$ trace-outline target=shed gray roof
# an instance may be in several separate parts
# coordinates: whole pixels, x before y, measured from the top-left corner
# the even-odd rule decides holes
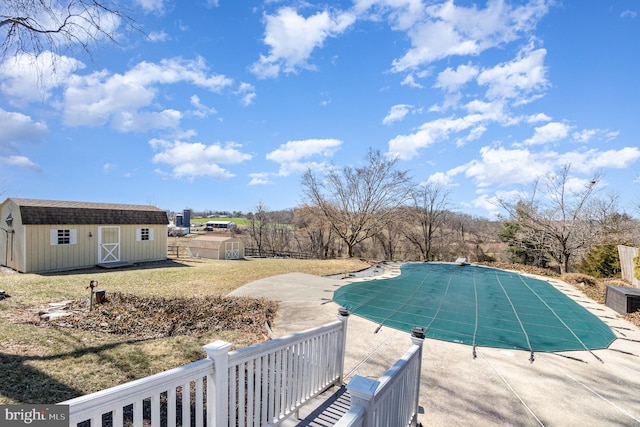
[[[53,224],[169,224],[168,218],[165,211],[152,206],[144,205],[119,204],[46,200],[32,199],[9,198],[19,207],[23,225]]]

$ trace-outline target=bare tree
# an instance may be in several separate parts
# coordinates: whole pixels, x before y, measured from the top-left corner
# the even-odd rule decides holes
[[[375,241],[379,244],[383,251],[385,259],[390,260],[395,260],[402,242],[403,235],[402,231],[405,227],[402,214],[403,210],[397,208],[393,220],[390,221],[373,236]]]
[[[256,212],[247,214],[249,230],[248,230],[252,240],[255,244],[258,251],[258,255],[262,257],[265,243],[267,236],[267,231],[269,224],[269,217],[266,205],[260,200],[256,206]]]
[[[320,179],[309,169],[302,178],[303,191],[309,204],[318,208],[326,218],[336,235],[343,240],[347,248],[349,257],[354,257],[354,246],[370,238],[383,228],[392,220],[396,209],[408,199],[410,187],[407,172],[396,170],[397,159],[386,160],[379,151],[369,150],[366,166],[359,167],[346,166],[341,169],[330,169],[324,179]]]
[[[116,0],[1,0],[0,5],[0,59],[21,54],[37,56],[46,51],[57,52],[63,48],[79,45],[90,54],[90,44],[103,38],[116,42],[118,28],[125,24],[130,28],[137,28],[132,18],[125,14]]]
[[[569,272],[571,258],[592,243],[597,237],[601,230],[593,210],[593,196],[598,184],[601,179],[601,175],[596,175],[584,185],[572,190],[573,184],[570,178],[570,165],[565,165],[559,173],[548,177],[546,187],[542,193],[538,193],[538,183],[536,183],[530,200],[519,199],[514,202],[503,200],[499,200],[500,205],[508,212],[510,219],[518,225],[519,238],[535,246],[538,251],[548,254],[559,264],[561,273]]]
[[[413,220],[408,222],[404,232],[405,237],[420,250],[421,255],[423,259],[428,261],[433,259],[432,246],[436,231],[445,224],[449,212],[447,209],[449,192],[445,190],[443,186],[435,184],[419,184],[413,190],[412,195],[413,205],[411,209],[412,213],[406,217]]]
[[[272,211],[265,213],[268,218],[268,223],[265,229],[266,231],[265,238],[264,240],[266,248],[275,253],[283,252],[291,250],[290,244],[294,234],[292,225],[291,225],[293,218],[293,210],[285,210],[283,211]]]
[[[296,240],[299,235],[304,235],[308,238],[298,240],[298,252],[310,252],[320,259],[333,258],[338,250],[334,244],[333,231],[324,215],[316,208],[305,206],[296,209],[294,215],[293,224],[297,227],[300,232],[296,234]],[[308,239],[308,242],[302,242]]]

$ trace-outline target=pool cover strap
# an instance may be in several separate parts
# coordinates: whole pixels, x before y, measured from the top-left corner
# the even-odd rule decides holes
[[[610,328],[595,316],[545,281],[511,272],[478,266],[435,263],[410,263],[402,266],[400,277],[359,282],[343,286],[334,292],[334,301],[348,309],[355,314],[385,326],[409,332],[416,326],[424,328],[426,337],[471,345],[475,354],[475,346],[519,349],[531,352],[531,362],[535,351],[547,352],[577,350],[589,350],[607,348],[616,337]]]

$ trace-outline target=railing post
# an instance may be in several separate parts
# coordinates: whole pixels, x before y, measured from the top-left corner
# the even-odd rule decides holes
[[[344,365],[346,350],[347,329],[348,317],[350,314],[349,310],[341,306],[338,310],[338,318],[342,323],[342,334],[341,341],[339,344],[338,352],[339,376],[337,383],[339,386],[342,385],[344,372]]]
[[[372,427],[374,420],[372,412],[373,400],[376,391],[380,383],[379,381],[357,375],[353,377],[346,387],[350,394],[350,411],[359,412],[361,409],[364,413],[364,420],[362,424],[363,427]]]
[[[424,329],[420,327],[413,327],[411,335],[411,340],[413,344],[419,346],[418,355],[418,362],[417,360],[418,368],[418,376],[416,379],[416,395],[414,405],[414,412],[415,416],[411,425],[414,427],[418,427],[418,417],[419,403],[420,391],[422,358],[422,354],[423,344],[425,337]]]
[[[208,374],[207,379],[207,425],[214,426],[221,426],[228,425],[228,410],[229,392],[228,365],[229,367],[228,353],[232,345],[222,340],[218,340],[203,347],[209,359],[213,360],[213,372]]]

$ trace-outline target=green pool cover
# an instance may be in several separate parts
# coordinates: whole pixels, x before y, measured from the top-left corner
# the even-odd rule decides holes
[[[393,278],[358,282],[343,286],[334,292],[333,300],[355,314],[385,326],[409,332],[416,326],[423,327],[426,337],[477,346],[519,349],[532,351],[550,352],[574,350],[589,350],[607,348],[616,337],[610,328],[595,316],[545,281],[502,270],[471,265],[460,266],[455,264],[433,263],[411,263],[401,266],[401,275]]]

